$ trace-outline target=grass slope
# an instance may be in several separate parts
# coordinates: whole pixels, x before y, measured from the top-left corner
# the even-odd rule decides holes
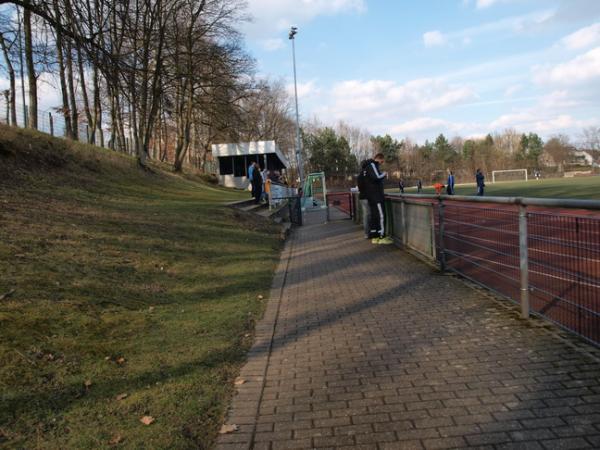
[[[248,349],[255,320],[264,308],[258,294],[267,294],[280,247],[278,232],[269,225],[243,221],[221,203],[241,198],[239,194],[163,172],[147,173],[137,168],[133,159],[109,151],[20,130],[0,126],[0,295],[15,291],[0,301],[0,447],[60,449],[109,448],[111,441],[121,448],[177,449],[210,447],[232,391],[231,383]],[[156,420],[150,426],[143,425],[139,418],[149,415]]]
[[[486,183],[485,192],[485,196],[508,196],[558,198],[600,199],[600,176],[594,176],[590,177],[582,177],[549,179],[509,182],[501,182],[493,184],[490,182]],[[455,190],[457,195],[475,195],[476,191],[475,184],[456,186]],[[422,193],[434,193],[434,188],[425,188]],[[412,188],[405,191],[408,193],[415,193],[416,189]]]

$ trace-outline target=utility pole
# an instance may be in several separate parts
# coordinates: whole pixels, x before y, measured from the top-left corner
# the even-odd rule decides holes
[[[298,168],[298,175],[300,179],[300,186],[303,186],[304,178],[303,164],[302,160],[301,147],[299,120],[298,97],[297,88],[296,61],[295,54],[295,36],[297,33],[297,27],[292,26],[289,33],[289,38],[292,42],[293,63],[294,81],[295,102],[296,118],[296,160]]]

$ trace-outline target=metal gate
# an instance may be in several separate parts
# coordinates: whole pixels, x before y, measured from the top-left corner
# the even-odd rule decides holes
[[[327,193],[327,205],[329,209],[329,220],[346,219],[352,219],[354,210],[353,205],[353,195],[349,192],[339,192],[335,193]]]
[[[301,197],[295,196],[289,197],[280,197],[271,199],[280,204],[284,202],[286,203],[286,212],[284,216],[284,220],[288,219],[290,223],[300,226],[303,225],[303,217],[301,203]]]

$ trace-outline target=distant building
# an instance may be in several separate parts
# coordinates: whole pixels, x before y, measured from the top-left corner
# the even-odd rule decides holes
[[[594,165],[595,161],[593,156],[588,152],[583,150],[575,150],[572,155],[573,163],[581,165],[590,166]]]
[[[247,174],[248,168],[252,162],[258,162],[262,170],[266,168],[271,171],[277,170],[278,171],[289,168],[289,162],[279,149],[274,141],[255,141],[255,142],[220,144],[212,144],[212,155],[217,164],[217,174],[220,184],[226,187],[244,189],[248,188],[250,181]]]

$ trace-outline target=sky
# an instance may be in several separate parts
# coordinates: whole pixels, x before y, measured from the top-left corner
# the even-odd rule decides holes
[[[576,142],[585,126],[600,126],[600,0],[247,0],[250,20],[244,27],[247,49],[256,59],[259,76],[283,80],[293,94],[292,48],[287,36],[290,25],[297,26],[296,49],[300,115],[302,121],[317,117],[323,124],[332,125],[341,120],[379,134],[390,134],[399,139],[407,137],[421,143],[442,133],[448,136],[476,137],[513,128],[520,132],[535,132],[546,138],[558,134],[567,134]]]

